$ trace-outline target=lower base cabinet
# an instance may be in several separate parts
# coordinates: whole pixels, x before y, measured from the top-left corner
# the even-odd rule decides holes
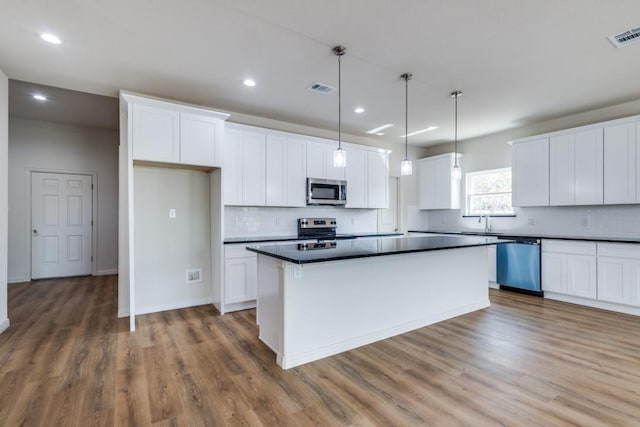
[[[245,249],[246,244],[241,244],[237,245],[225,245],[224,281],[224,285],[222,297],[226,312],[255,307],[255,302],[257,295],[257,255]]]
[[[640,307],[640,245],[622,244],[599,244],[598,269],[598,292],[597,296],[598,300],[608,302]]]
[[[542,249],[542,291],[595,299],[597,294],[596,253],[596,242],[565,241],[543,240]]]

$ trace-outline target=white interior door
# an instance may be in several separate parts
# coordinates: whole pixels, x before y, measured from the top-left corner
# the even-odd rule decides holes
[[[92,176],[86,175],[31,172],[32,188],[31,219],[32,231],[32,270],[31,274],[33,279],[43,278],[88,275],[92,273]]]
[[[389,177],[389,190],[388,194],[389,200],[388,208],[380,209],[378,211],[378,232],[398,232],[398,181],[399,181],[397,177]]]

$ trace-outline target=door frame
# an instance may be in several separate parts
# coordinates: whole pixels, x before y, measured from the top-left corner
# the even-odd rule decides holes
[[[98,181],[97,172],[53,169],[32,167],[25,168],[26,180],[26,189],[25,193],[27,196],[25,202],[25,218],[29,218],[25,223],[24,235],[26,240],[25,253],[26,266],[28,270],[27,281],[32,281],[32,226],[31,221],[32,209],[32,173],[50,173],[80,175],[87,175],[92,177],[92,194],[91,198],[92,204],[92,214],[91,216],[93,225],[91,228],[92,249],[91,276],[97,276],[97,230],[98,224],[97,209],[98,203],[97,199]]]

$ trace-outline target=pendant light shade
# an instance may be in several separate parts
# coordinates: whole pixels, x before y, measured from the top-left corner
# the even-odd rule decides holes
[[[457,148],[458,136],[458,97],[462,95],[462,91],[453,91],[450,96],[454,98],[455,106],[454,138],[454,165],[452,169],[452,177],[457,180],[460,180],[462,175],[460,167],[458,163],[458,152]]]
[[[412,73],[406,73],[401,75],[401,77],[405,82],[405,155],[404,159],[401,163],[401,175],[403,176],[412,175],[412,162],[408,158],[408,133],[409,135],[408,126],[408,82],[412,77]]]
[[[346,151],[342,148],[341,143],[341,60],[342,56],[346,54],[346,48],[343,46],[336,46],[331,50],[338,58],[338,148],[334,151],[333,160],[333,164],[334,168],[346,168]]]

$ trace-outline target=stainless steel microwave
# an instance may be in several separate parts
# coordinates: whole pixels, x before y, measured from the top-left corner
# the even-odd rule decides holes
[[[345,205],[347,200],[347,182],[342,180],[333,180],[323,179],[307,178],[307,205]]]

